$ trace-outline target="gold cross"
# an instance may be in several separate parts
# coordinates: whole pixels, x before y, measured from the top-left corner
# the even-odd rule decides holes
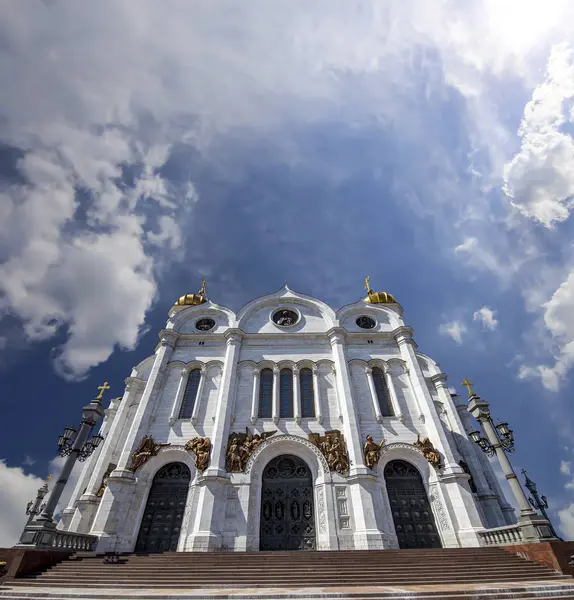
[[[99,394],[95,399],[97,400],[101,400],[105,391],[110,389],[110,385],[109,387],[107,380],[102,386],[98,386],[97,389],[101,391],[100,392]]]
[[[465,378],[464,378],[461,384],[462,386],[467,387],[469,395],[469,397],[476,395],[470,386],[475,385],[471,382],[467,380],[469,379]]]
[[[46,483],[47,483],[52,479],[52,475],[50,474],[49,474],[46,479]]]

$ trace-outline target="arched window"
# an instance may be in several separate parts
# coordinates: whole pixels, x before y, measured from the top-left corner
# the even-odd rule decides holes
[[[307,368],[303,368],[300,372],[300,392],[302,412],[302,417],[315,417],[314,393],[313,384],[313,375],[311,369]]]
[[[279,397],[280,409],[279,413],[280,418],[293,418],[294,414],[293,393],[293,374],[291,369],[285,368],[280,371],[280,399]]]
[[[193,369],[189,374],[178,418],[182,419],[187,418],[191,418],[195,404],[201,376],[201,369]]]
[[[272,414],[273,383],[273,371],[267,367],[260,372],[259,397],[259,409],[258,414],[260,418],[271,418]]]
[[[390,395],[382,369],[376,367],[372,369],[372,375],[379,406],[383,417],[387,417],[394,416],[392,405],[390,399]]]

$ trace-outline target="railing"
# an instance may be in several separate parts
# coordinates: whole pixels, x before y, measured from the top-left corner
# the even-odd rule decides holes
[[[51,541],[51,547],[57,549],[66,549],[86,551],[92,551],[99,537],[86,534],[64,531],[56,531]]]
[[[486,546],[498,546],[515,544],[519,544],[523,542],[522,532],[519,525],[509,525],[501,527],[489,529],[478,532],[478,534],[481,540],[481,545]]]
[[[40,549],[71,550],[72,551],[93,551],[99,537],[87,534],[54,529],[53,527],[41,525],[36,522],[31,522],[24,530],[17,547],[34,547]]]

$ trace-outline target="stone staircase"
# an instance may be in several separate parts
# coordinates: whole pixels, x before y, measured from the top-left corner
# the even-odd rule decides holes
[[[302,552],[169,553],[148,555],[121,555],[118,564],[106,563],[102,554],[80,553],[40,573],[10,582],[0,587],[0,599],[31,598],[136,598],[173,598],[174,591],[178,590],[177,598],[320,598],[498,598],[574,598],[574,583],[572,579],[499,548],[444,549]]]

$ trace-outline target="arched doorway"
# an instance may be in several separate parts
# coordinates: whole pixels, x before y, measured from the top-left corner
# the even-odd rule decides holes
[[[175,462],[163,466],[155,475],[144,512],[136,545],[135,552],[146,552],[151,553],[177,550],[181,528],[191,477],[190,469],[183,463]]]
[[[292,455],[281,455],[268,463],[263,472],[262,485],[260,529],[260,550],[315,550],[316,544],[312,473],[307,464],[301,459]]]
[[[430,548],[442,546],[423,482],[419,471],[408,462],[400,460],[389,461],[384,470],[384,475],[396,533],[400,548]]]

